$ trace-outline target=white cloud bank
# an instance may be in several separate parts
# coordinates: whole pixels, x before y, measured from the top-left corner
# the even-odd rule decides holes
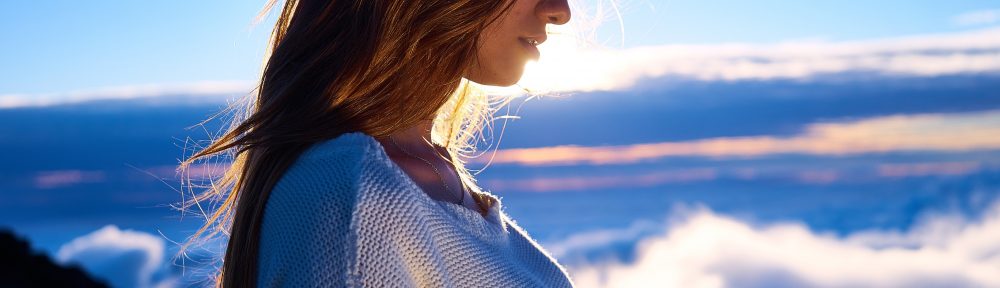
[[[756,226],[702,209],[682,215],[669,226],[668,232],[642,240],[637,246],[635,263],[595,263],[568,267],[578,287],[977,287],[1000,287],[1000,201],[978,221],[950,215],[930,215],[908,232],[880,231],[863,231],[840,237],[812,231],[800,224],[783,224]],[[575,247],[589,247],[609,241],[607,235],[618,235],[605,232],[575,236],[565,242],[545,245],[557,255]],[[580,244],[587,241],[600,243],[589,245]]]
[[[643,79],[666,77],[711,81],[792,79],[807,80],[833,74],[856,73],[896,76],[914,76],[919,77],[1000,71],[1000,26],[988,29],[953,33],[842,42],[812,41],[763,44],[743,44],[671,45],[641,47],[619,50],[586,51],[577,49],[571,38],[553,35],[549,43],[541,44],[542,60],[530,66],[520,84],[526,88],[539,91],[586,91],[627,89]]]
[[[1000,27],[955,33],[842,42],[807,41],[760,44],[733,43],[729,44],[679,45],[650,46],[615,50],[583,50],[569,37],[572,33],[554,34],[540,47],[543,56],[540,62],[530,64],[518,88],[509,89],[488,89],[493,92],[505,94],[519,94],[522,88],[539,92],[554,91],[588,91],[629,89],[642,80],[664,77],[712,81],[795,79],[806,80],[820,78],[826,75],[850,73],[920,77],[971,73],[1000,72]],[[207,81],[184,84],[161,84],[115,87],[59,93],[27,94],[0,94],[0,108],[45,106],[83,102],[93,100],[147,98],[172,95],[196,95],[243,94],[251,91],[254,83],[245,81]],[[994,11],[967,16],[965,21],[985,21]]]
[[[251,83],[243,81],[203,81],[199,82],[174,84],[154,84],[108,87],[94,89],[65,92],[30,94],[26,93],[0,94],[0,109],[7,108],[47,106],[78,103],[99,100],[120,100],[146,98],[153,98],[167,96],[204,96],[216,99],[224,99],[219,96],[227,97],[249,93],[253,87]]]
[[[162,238],[146,233],[128,230],[120,230],[117,226],[109,225],[89,234],[79,237],[60,247],[55,257],[62,264],[79,263],[89,274],[106,281],[113,287],[169,287],[175,284],[175,279],[156,279],[165,277],[157,274],[164,264],[164,254],[165,244]]]

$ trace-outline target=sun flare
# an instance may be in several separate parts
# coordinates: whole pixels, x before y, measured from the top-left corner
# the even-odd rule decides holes
[[[541,56],[538,61],[531,61],[526,64],[524,72],[520,80],[516,85],[509,87],[501,87],[489,86],[483,87],[489,94],[515,96],[527,94],[537,94],[573,90],[574,84],[584,80],[587,73],[587,59],[581,59],[580,44],[575,37],[572,28],[567,27],[548,27],[548,40],[538,46]]]
[[[531,61],[526,64],[525,71],[517,86],[533,93],[545,93],[559,91],[571,82],[578,80],[583,73],[581,62],[586,62],[586,59],[579,58],[580,54],[579,43],[574,39],[572,31],[554,31],[550,30],[549,39],[538,47],[542,55],[538,61]]]

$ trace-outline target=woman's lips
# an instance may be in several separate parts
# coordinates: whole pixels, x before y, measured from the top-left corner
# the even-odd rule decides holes
[[[540,57],[540,53],[536,45],[540,44],[545,40],[543,39],[539,41],[537,38],[527,38],[521,37],[523,38],[519,38],[519,42],[525,47],[532,59],[537,61]]]

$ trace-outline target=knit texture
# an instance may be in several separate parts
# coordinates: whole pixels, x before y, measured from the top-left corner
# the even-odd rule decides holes
[[[573,287],[564,269],[502,211],[500,199],[486,192],[480,192],[494,200],[486,217],[462,205],[430,199],[387,155],[378,140],[356,131],[316,144],[303,153],[275,186],[266,205],[260,238],[258,286],[267,287]]]

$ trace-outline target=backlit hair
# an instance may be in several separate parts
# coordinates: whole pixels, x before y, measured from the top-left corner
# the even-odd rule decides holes
[[[180,164],[184,176],[192,163],[216,160],[227,165],[224,174],[202,185],[186,178],[187,189],[205,189],[182,205],[182,210],[208,202],[214,211],[205,213],[206,222],[181,249],[182,254],[195,239],[209,239],[221,233],[228,236],[228,244],[215,285],[225,287],[256,287],[259,236],[265,205],[272,188],[301,153],[313,144],[351,132],[362,132],[379,138],[412,126],[424,119],[435,118],[433,140],[444,146],[455,155],[467,155],[474,151],[477,135],[500,103],[494,103],[463,77],[475,63],[482,31],[510,9],[511,0],[287,0],[273,29],[259,83],[246,102],[233,104],[228,111],[236,115],[229,130]],[[481,191],[460,159],[451,159],[464,182],[477,191]],[[263,15],[277,4],[272,0],[264,8]]]

